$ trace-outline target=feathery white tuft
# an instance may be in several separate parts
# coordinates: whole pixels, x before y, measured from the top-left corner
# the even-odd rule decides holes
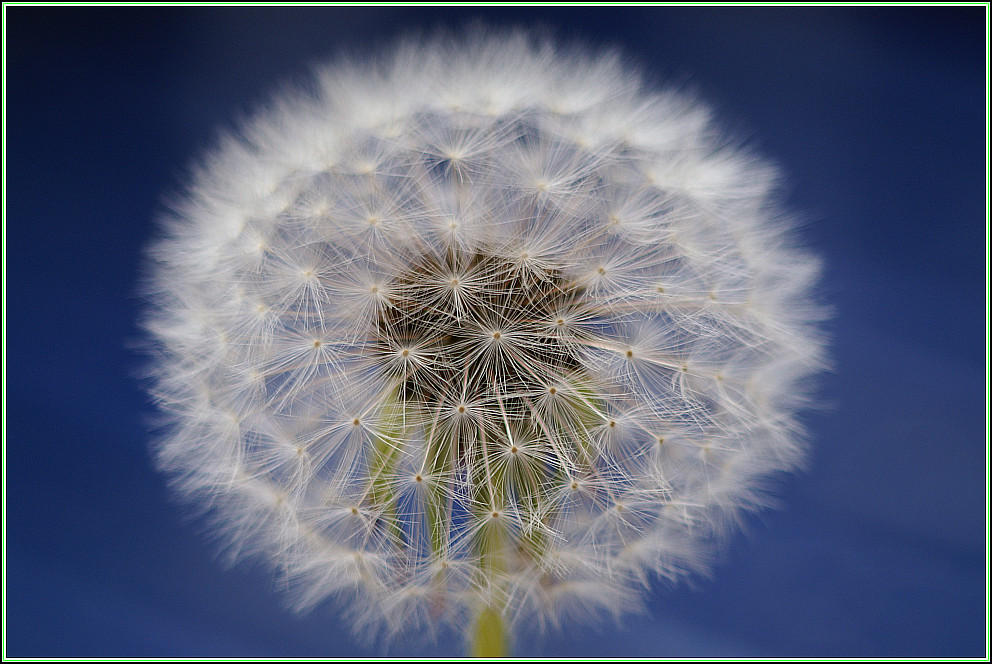
[[[765,500],[762,486],[773,473],[794,469],[804,458],[795,410],[803,404],[809,376],[821,367],[820,310],[809,300],[818,262],[794,248],[773,197],[775,171],[748,154],[719,143],[707,110],[679,93],[650,91],[614,56],[563,55],[524,34],[476,35],[470,40],[409,42],[377,65],[340,65],[320,71],[314,91],[287,93],[207,156],[154,248],[153,303],[145,324],[158,345],[154,392],[170,425],[155,449],[182,492],[204,502],[226,535],[232,556],[264,555],[292,582],[296,606],[307,609],[335,594],[348,603],[354,626],[393,632],[460,621],[488,606],[516,625],[555,626],[562,620],[633,609],[651,578],[675,579],[703,567],[713,538]]]

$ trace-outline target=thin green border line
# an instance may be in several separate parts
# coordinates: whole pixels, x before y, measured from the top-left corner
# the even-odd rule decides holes
[[[989,134],[990,122],[989,83],[989,2],[797,2],[785,3],[763,2],[677,2],[673,3],[583,2],[554,3],[550,2],[468,2],[454,3],[432,2],[313,2],[263,2],[255,3],[233,2],[5,2],[2,13],[3,65],[2,160],[4,176],[2,186],[2,220],[0,226],[2,233],[2,311],[0,315],[3,342],[0,348],[3,363],[1,396],[3,441],[2,448],[3,478],[2,576],[3,581],[2,618],[3,660],[18,662],[49,662],[54,658],[38,657],[11,658],[7,656],[6,547],[6,392],[6,247],[6,147],[7,143],[6,100],[7,63],[6,56],[7,7],[110,7],[162,6],[177,7],[204,6],[375,6],[379,7],[440,6],[559,6],[563,7],[590,6],[600,7],[633,6],[714,7],[736,6],[759,7],[843,7],[856,6],[879,7],[959,7],[984,6],[986,35],[985,170],[985,217],[986,355],[985,360],[986,440],[990,440],[990,349],[990,253]],[[139,658],[113,657],[84,658],[58,657],[56,661],[77,662],[210,662],[358,661],[410,661],[443,662],[474,661],[469,658]],[[749,662],[793,661],[798,662],[944,662],[949,658],[861,658],[735,658],[734,661]],[[989,530],[989,488],[987,480],[985,530],[986,618],[989,614],[990,535]],[[512,661],[532,662],[555,661],[598,662],[601,658],[516,658]],[[728,661],[718,658],[625,658],[624,661]],[[986,620],[986,656],[982,658],[952,658],[959,662],[989,662],[990,625]],[[986,481],[990,468],[988,444],[985,451]]]

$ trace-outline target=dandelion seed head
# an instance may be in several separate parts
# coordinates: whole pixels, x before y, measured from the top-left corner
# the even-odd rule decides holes
[[[343,63],[317,72],[315,90],[287,94],[207,156],[154,248],[147,328],[157,345],[153,391],[170,426],[155,446],[160,465],[213,515],[235,558],[260,554],[289,578],[300,610],[339,596],[357,630],[399,631],[459,624],[482,607],[495,608],[510,624],[543,627],[634,608],[648,578],[676,579],[705,566],[706,550],[745,510],[762,507],[765,480],[802,462],[802,431],[797,418],[811,375],[821,368],[820,310],[810,298],[818,263],[796,247],[774,198],[775,171],[751,155],[718,142],[706,109],[683,94],[649,89],[615,56],[562,53],[522,32],[461,39],[408,42],[377,67]]]

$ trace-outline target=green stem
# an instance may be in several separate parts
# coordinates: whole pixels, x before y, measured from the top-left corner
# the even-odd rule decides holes
[[[502,618],[500,612],[491,607],[485,607],[479,613],[472,628],[471,655],[475,657],[508,657],[508,645]]]

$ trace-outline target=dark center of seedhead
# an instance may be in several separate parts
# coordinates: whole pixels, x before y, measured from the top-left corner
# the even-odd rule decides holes
[[[395,357],[399,348],[404,359],[416,355],[419,361],[403,363],[401,380],[406,399],[422,404],[426,409],[449,408],[464,414],[466,403],[479,403],[505,414],[510,420],[527,420],[534,400],[555,393],[553,386],[581,367],[576,344],[561,332],[566,315],[581,305],[582,291],[558,270],[535,267],[484,253],[449,250],[443,257],[424,256],[390,285],[388,304],[380,310],[373,349],[384,358]]]

